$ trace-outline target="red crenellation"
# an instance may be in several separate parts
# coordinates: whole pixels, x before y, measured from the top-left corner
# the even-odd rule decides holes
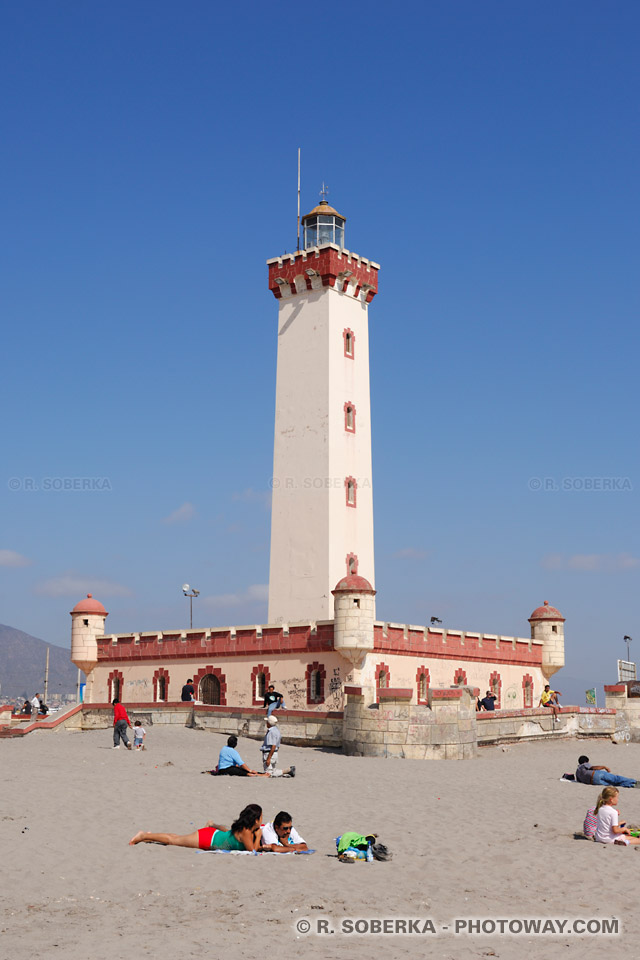
[[[353,288],[353,296],[357,298],[364,286],[365,292],[364,298],[367,303],[371,302],[378,290],[378,267],[353,255],[329,246],[279,258],[268,264],[269,288],[277,299],[282,299],[281,285],[277,280],[284,281],[293,296],[312,289],[312,279],[305,271],[312,270],[321,277],[322,287],[333,287],[348,295],[348,290]],[[339,275],[349,269],[351,274],[346,284]]]
[[[441,660],[469,661],[537,667],[542,666],[542,645],[519,639],[514,642],[476,634],[471,635],[434,632],[424,628],[415,628],[387,624],[386,632],[383,624],[377,622],[374,626],[374,652],[381,654],[394,654],[434,658]]]

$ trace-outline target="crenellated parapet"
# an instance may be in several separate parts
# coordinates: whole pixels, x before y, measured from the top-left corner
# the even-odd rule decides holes
[[[462,660],[542,667],[544,644],[541,640],[412,625],[384,622],[375,622],[374,627],[374,652],[380,654],[396,654],[445,660]]]
[[[286,299],[308,291],[320,290],[326,287],[332,287],[340,292],[369,304],[378,291],[378,273],[380,265],[347,250],[341,249],[333,243],[268,260],[269,276],[269,288],[277,299]]]

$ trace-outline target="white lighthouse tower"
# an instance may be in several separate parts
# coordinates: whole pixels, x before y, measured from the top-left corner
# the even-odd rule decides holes
[[[304,238],[302,251],[269,260],[269,286],[279,304],[276,403],[268,622],[333,619],[333,587],[345,575],[360,574],[374,585],[374,555],[368,329],[368,305],[377,292],[378,265],[345,249],[344,238],[345,218],[324,200],[302,220]]]

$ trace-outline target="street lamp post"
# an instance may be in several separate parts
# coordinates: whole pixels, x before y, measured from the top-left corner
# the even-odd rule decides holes
[[[627,648],[627,662],[631,662],[630,659],[630,642],[632,642],[632,638],[630,636],[626,635],[623,638],[624,642],[626,642]]]
[[[192,605],[193,598],[199,595],[200,591],[195,589],[196,588],[191,588],[189,584],[185,583],[182,588],[185,597],[189,597],[190,601],[190,629],[193,626]]]

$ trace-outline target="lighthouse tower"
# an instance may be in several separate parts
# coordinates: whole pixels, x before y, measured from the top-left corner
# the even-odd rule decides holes
[[[368,327],[368,305],[377,292],[378,265],[345,249],[345,218],[324,200],[302,219],[304,249],[268,261],[270,289],[278,301],[278,345],[268,622],[333,619],[333,587],[344,576],[359,574],[374,584],[374,561]]]

